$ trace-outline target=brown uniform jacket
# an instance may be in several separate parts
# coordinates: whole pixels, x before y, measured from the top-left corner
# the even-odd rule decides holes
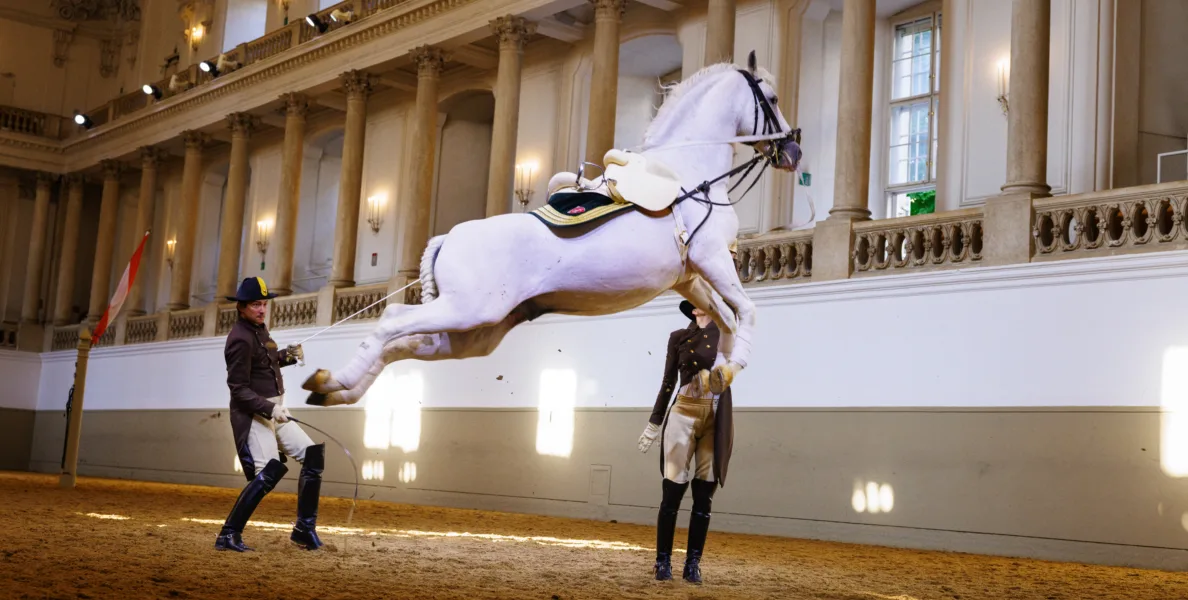
[[[297,363],[286,350],[278,350],[278,346],[271,338],[265,326],[239,318],[233,326],[227,337],[224,351],[227,371],[227,382],[230,392],[230,418],[237,450],[241,457],[247,456],[247,441],[253,416],[257,414],[270,419],[274,403],[268,399],[284,394],[283,380],[280,368]],[[245,464],[251,464],[250,457]]]
[[[702,330],[693,320],[687,328],[672,332],[668,342],[666,362],[660,391],[656,399],[649,422],[658,426],[664,422],[674,392],[688,383],[703,369],[712,369],[717,355],[719,332],[716,324],[712,322]],[[713,473],[718,486],[724,485],[733,442],[732,393],[728,387],[719,397],[715,417]],[[664,466],[663,432],[661,436],[661,472]]]

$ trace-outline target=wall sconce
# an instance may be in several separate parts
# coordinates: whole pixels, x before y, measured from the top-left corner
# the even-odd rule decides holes
[[[271,220],[262,220],[257,222],[257,235],[256,244],[261,256],[261,270],[265,269],[265,256],[269,245],[273,224]]]
[[[520,203],[524,212],[534,191],[533,186],[533,179],[538,166],[536,162],[530,162],[515,165],[515,182],[514,189],[516,198]]]
[[[997,88],[998,94],[996,98],[1005,116],[1009,110],[1009,104],[1008,100],[1009,94],[1009,75],[1010,63],[1009,58],[1003,58],[998,61],[997,66]]]
[[[172,268],[174,260],[176,241],[175,239],[171,239],[166,242],[166,261],[169,267]]]
[[[199,46],[204,38],[206,30],[206,22],[192,26],[187,32],[187,33],[192,51],[197,52]]]
[[[289,21],[289,17],[288,13],[290,6],[290,0],[279,0],[279,3],[283,11],[283,24],[288,25]]]
[[[367,198],[367,220],[371,227],[374,233],[378,233],[382,225],[384,208],[386,204],[386,194],[380,193]]]

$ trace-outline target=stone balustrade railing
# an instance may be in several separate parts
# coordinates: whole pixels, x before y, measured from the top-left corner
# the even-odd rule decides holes
[[[60,139],[65,129],[63,125],[67,118],[59,116],[6,106],[0,106],[0,131],[7,131],[27,135]]]
[[[980,207],[941,213],[855,223],[853,227],[854,244],[852,269],[855,275],[868,275],[884,272],[968,266],[981,260],[983,248],[983,211]]]
[[[813,229],[783,232],[750,238],[740,241],[735,257],[736,268],[743,283],[755,283],[777,281],[806,281],[810,279],[812,270]]]
[[[1185,218],[1188,200],[1188,181],[1041,199],[1034,201],[1034,217],[1032,233],[1035,246],[1035,260],[1050,260],[1188,248],[1188,223]]]
[[[224,53],[231,64],[238,63],[238,68],[268,59],[318,37],[317,30],[302,17],[294,19],[288,24],[259,38],[243,43]],[[153,105],[151,98],[140,89],[120,96],[97,108],[91,110],[87,113],[96,127]],[[322,10],[316,13],[328,26],[326,34],[346,25],[329,17],[335,10],[353,11],[355,21],[380,11],[405,3],[410,0],[348,0]],[[178,87],[172,88],[170,84],[173,75],[153,83],[162,95],[159,101],[184,93],[195,87],[207,84],[215,79],[212,75],[200,70],[199,64],[195,63],[176,73]],[[217,55],[209,60],[217,63]]]
[[[849,229],[848,247],[822,247],[832,237],[837,245],[836,231],[818,240],[821,228],[772,233],[740,240],[734,258],[740,279],[747,285],[793,284],[901,273],[1077,258],[1102,255],[1188,249],[1188,181],[1033,200],[1024,196],[993,200],[987,206],[911,217],[841,224],[843,234]],[[399,287],[394,282],[341,289],[326,288],[319,292],[273,299],[269,314],[271,329],[327,326],[361,311],[353,320],[364,321],[379,319],[386,305],[384,297]],[[237,318],[233,305],[215,304],[202,308],[118,320],[97,345],[120,345],[225,335]],[[54,327],[45,342],[52,351],[73,349],[77,345],[79,326]],[[827,261],[845,266],[842,274],[824,278],[813,274],[814,254],[818,262]],[[404,292],[402,301],[407,304],[421,303],[421,287],[415,284]],[[0,325],[0,347],[13,347],[13,325]]]

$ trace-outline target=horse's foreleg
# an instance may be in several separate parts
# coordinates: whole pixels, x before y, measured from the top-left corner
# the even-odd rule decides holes
[[[382,356],[372,364],[352,388],[324,393],[312,393],[307,400],[307,404],[328,406],[357,403],[379,376],[388,364],[401,360],[413,359],[426,361],[469,358],[488,355],[495,349],[510,330],[527,318],[524,312],[516,311],[509,315],[500,323],[463,332],[408,335],[395,339],[384,345]]]
[[[384,347],[391,337],[391,330],[401,315],[413,309],[415,305],[391,304],[386,307],[381,316],[379,323],[361,344],[349,363],[341,369],[333,373],[324,369],[319,369],[303,383],[302,388],[317,394],[324,395],[340,392],[354,388],[364,379],[376,362],[380,360]]]
[[[744,290],[729,252],[724,249],[712,253],[703,260],[694,260],[694,267],[711,287],[737,316],[737,323],[733,332],[723,328],[720,337],[719,350],[726,358],[726,363],[715,366],[711,375],[711,391],[716,394],[722,393],[732,382],[735,374],[746,367],[751,349],[751,335],[755,321],[755,311],[754,304]]]

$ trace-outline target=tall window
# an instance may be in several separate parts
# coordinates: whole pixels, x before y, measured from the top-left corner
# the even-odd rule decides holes
[[[888,163],[886,186],[889,216],[896,217],[910,215],[914,199],[919,212],[935,194],[937,139],[937,120],[940,84],[939,75],[941,14],[934,13],[895,26],[891,62],[891,76]]]

